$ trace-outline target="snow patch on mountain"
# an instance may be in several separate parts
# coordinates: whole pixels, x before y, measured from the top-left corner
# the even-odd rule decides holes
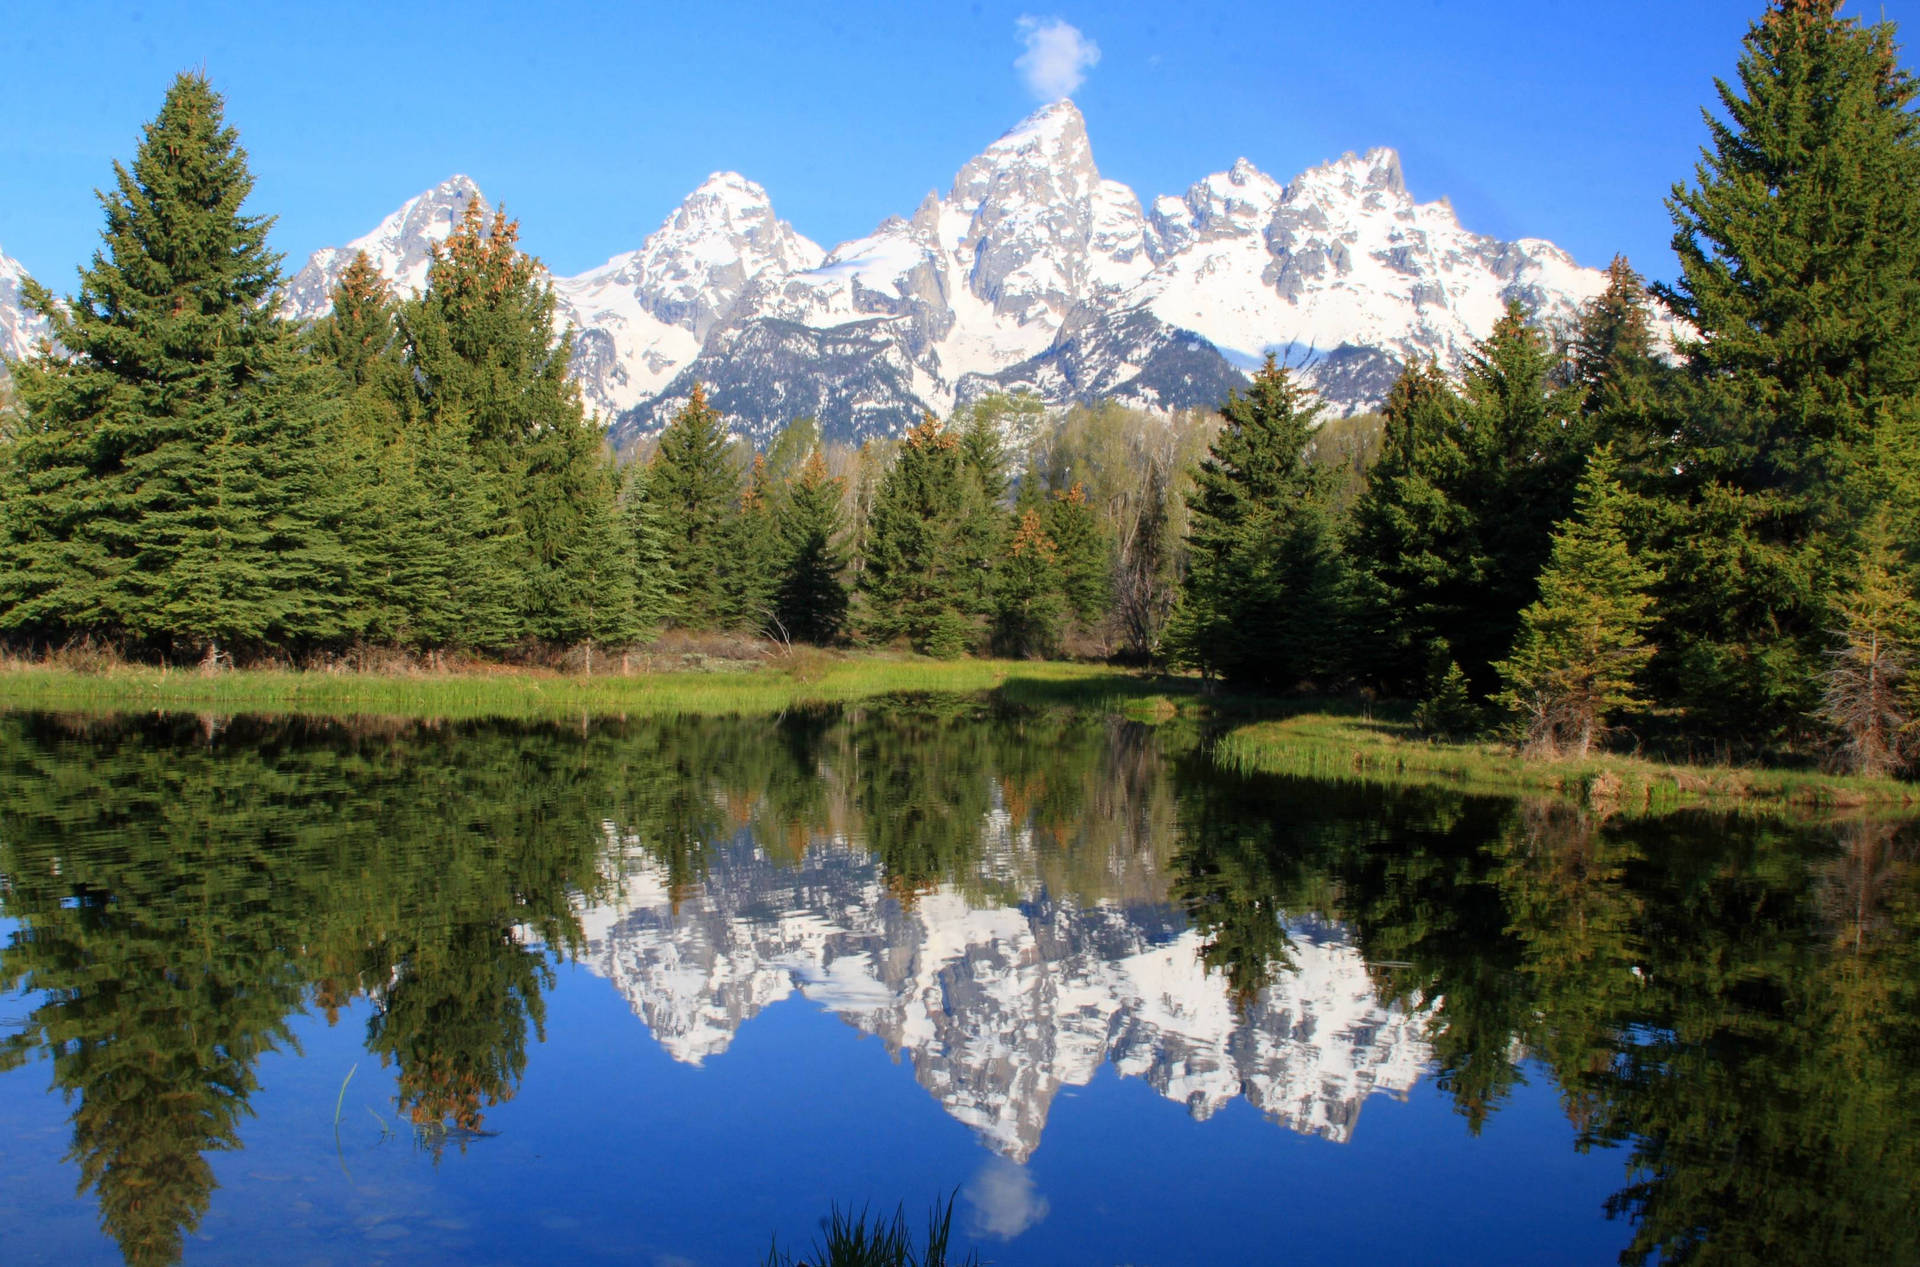
[[[30,278],[23,265],[0,251],[0,379],[6,376],[5,362],[22,359],[36,352],[41,341],[49,335],[46,320],[25,306],[21,286]]]
[[[945,194],[929,192],[910,216],[891,216],[866,235],[824,251],[776,216],[766,190],[734,172],[711,175],[640,246],[576,277],[554,277],[558,325],[575,330],[573,373],[619,444],[659,430],[701,382],[737,431],[761,440],[804,413],[839,440],[899,432],[929,410],[939,415],[993,390],[1030,389],[1053,407],[1108,397],[1155,410],[1214,405],[1270,352],[1299,368],[1336,413],[1376,407],[1405,363],[1430,356],[1452,371],[1513,300],[1547,325],[1566,325],[1604,286],[1604,276],[1539,238],[1504,242],[1466,230],[1446,201],[1416,203],[1391,148],[1344,155],[1281,183],[1244,159],[1144,208],[1132,190],[1099,174],[1081,113],[1064,99],[1034,112],[962,166]],[[316,317],[354,249],[366,249],[403,295],[423,283],[429,251],[481,192],[462,176],[410,201],[359,242],[317,253],[290,285],[286,311]]]

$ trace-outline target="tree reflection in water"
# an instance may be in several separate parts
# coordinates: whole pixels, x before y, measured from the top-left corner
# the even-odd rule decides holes
[[[1743,815],[1608,816],[1556,806],[1218,774],[1190,732],[965,700],[916,699],[761,719],[693,719],[563,727],[152,718],[112,723],[0,716],[0,892],[17,929],[0,959],[0,978],[29,994],[33,1008],[0,1045],[5,1068],[42,1058],[71,1106],[71,1160],[128,1263],[171,1263],[211,1204],[213,1152],[238,1148],[261,1055],[290,1045],[291,1018],[311,1007],[333,1024],[358,999],[369,1004],[367,1045],[394,1077],[394,1103],[436,1147],[473,1137],[522,1083],[556,963],[586,946],[580,911],[618,908],[638,862],[664,876],[673,912],[703,899],[710,874],[746,842],[758,864],[806,877],[860,857],[907,921],[924,902],[1027,912],[1038,957],[1119,955],[1116,928],[1132,928],[1130,947],[1164,946],[1183,923],[1244,1022],[1291,979],[1302,928],[1333,929],[1364,956],[1377,1000],[1421,1024],[1435,1076],[1472,1131],[1488,1130],[1525,1070],[1544,1070],[1559,1088],[1574,1148],[1621,1147],[1626,1176],[1609,1209],[1628,1224],[1624,1262],[1920,1262],[1920,875],[1913,829],[1897,824],[1798,825]],[[1057,912],[1104,913],[1072,947]]]

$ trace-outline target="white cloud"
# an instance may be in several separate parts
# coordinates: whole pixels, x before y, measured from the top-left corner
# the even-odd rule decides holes
[[[1026,50],[1014,63],[1028,89],[1040,100],[1050,102],[1069,96],[1085,81],[1087,71],[1099,62],[1100,49],[1076,28],[1060,19],[1023,16],[1017,20],[1017,28]]]

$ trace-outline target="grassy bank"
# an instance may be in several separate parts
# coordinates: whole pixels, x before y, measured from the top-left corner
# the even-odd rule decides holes
[[[192,670],[120,667],[94,674],[27,664],[0,669],[0,708],[87,712],[167,711],[349,716],[389,716],[460,720],[487,717],[545,719],[678,715],[764,715],[810,704],[841,702],[892,693],[1009,691],[1090,703],[1135,694],[1137,678],[1102,666],[991,660],[936,660],[902,657],[797,657],[774,658],[757,667],[585,677],[509,668],[409,674],[243,670],[207,674]]]
[[[1804,809],[1920,809],[1920,785],[1789,770],[1668,763],[1630,756],[1602,755],[1579,760],[1547,761],[1522,758],[1508,745],[1489,743],[1436,743],[1420,737],[1409,721],[1346,710],[1325,710],[1251,722],[1225,733],[1215,748],[1216,761],[1231,770],[1402,786],[1442,787],[1475,793],[1553,797],[1623,812],[1659,812],[1692,806],[1739,805]]]
[[[1634,813],[1716,804],[1847,810],[1920,811],[1920,785],[1789,770],[1669,763],[1615,754],[1555,762],[1524,759],[1503,743],[1439,743],[1422,738],[1403,716],[1386,709],[1375,715],[1338,702],[1301,703],[1228,696],[1203,698],[1193,682],[1085,664],[967,659],[944,661],[902,655],[812,655],[769,658],[750,668],[735,661],[718,670],[685,669],[590,677],[499,666],[435,673],[376,673],[246,670],[215,673],[123,666],[92,672],[14,662],[0,666],[0,708],[92,713],[161,711],[463,720],[485,718],[560,720],[686,715],[766,715],[812,704],[841,703],[888,694],[995,692],[1015,703],[1100,709],[1151,723],[1179,717],[1208,721],[1219,733],[1214,759],[1228,770],[1399,786],[1442,787],[1476,794],[1551,797]]]

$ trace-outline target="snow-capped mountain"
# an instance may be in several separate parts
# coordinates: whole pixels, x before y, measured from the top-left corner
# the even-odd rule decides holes
[[[298,320],[312,320],[330,311],[332,293],[356,254],[363,251],[400,296],[416,295],[425,285],[432,247],[446,240],[461,220],[470,201],[486,203],[477,185],[465,175],[456,175],[434,188],[410,199],[366,235],[342,247],[328,247],[316,252],[288,284],[282,302],[282,312]]]
[[[1106,1063],[1122,1077],[1139,1077],[1201,1119],[1242,1096],[1278,1125],[1337,1141],[1351,1138],[1363,1101],[1376,1090],[1402,1096],[1418,1081],[1429,1058],[1423,1013],[1383,1004],[1346,929],[1311,919],[1289,923],[1294,961],[1249,1008],[1237,1010],[1222,976],[1207,973],[1200,956],[1204,939],[1168,904],[1035,897],[1019,906],[979,904],[948,885],[904,905],[870,855],[843,842],[819,841],[796,868],[772,864],[744,835],[715,853],[696,893],[674,892],[660,868],[645,860],[625,865],[619,901],[584,913],[585,965],[611,982],[670,1055],[693,1065],[720,1056],[755,1013],[796,992],[910,1058],[918,1082],[994,1151],[1020,1163],[1038,1146],[1052,1102],[1062,1088],[1086,1085]]]
[[[24,305],[21,293],[22,283],[28,279],[28,274],[20,263],[0,251],[0,378],[7,376],[4,362],[22,358],[34,352],[47,333],[47,323]]]
[[[1605,281],[1544,240],[1499,241],[1464,229],[1447,202],[1415,203],[1391,149],[1345,156],[1281,183],[1243,160],[1145,208],[1129,188],[1100,175],[1080,112],[1065,100],[1036,112],[963,166],[944,195],[930,191],[909,217],[891,217],[866,236],[823,251],[776,216],[766,190],[734,172],[713,174],[637,249],[576,277],[555,277],[558,321],[575,329],[574,373],[619,442],[657,430],[683,404],[697,380],[739,431],[763,439],[795,416],[814,415],[839,439],[899,431],[927,409],[939,414],[994,390],[1031,390],[1053,405],[1107,397],[1158,409],[1217,404],[1269,350],[1300,366],[1336,412],[1376,406],[1407,359],[1431,355],[1451,367],[1515,299],[1547,323],[1566,323]],[[318,252],[290,285],[286,310],[314,317],[355,249],[365,249],[403,294],[423,283],[428,253],[481,191],[462,176],[410,201],[359,242]]]

